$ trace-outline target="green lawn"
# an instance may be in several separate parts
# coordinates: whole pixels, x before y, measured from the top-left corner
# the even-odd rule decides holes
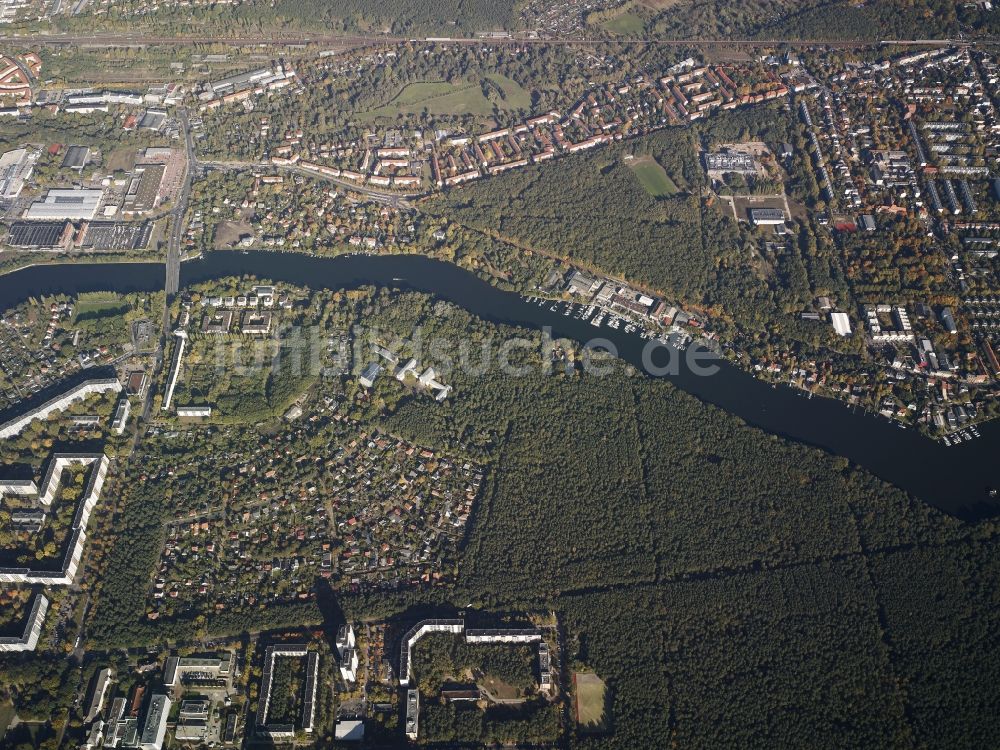
[[[642,18],[634,14],[629,13],[625,13],[602,24],[604,29],[614,34],[622,36],[637,36],[643,33],[645,29],[645,24]]]
[[[120,314],[127,310],[127,306],[122,301],[120,296],[115,293],[98,292],[94,293],[83,294],[78,298],[75,310],[75,321],[104,317]]]
[[[454,115],[469,114],[486,116],[492,114],[494,103],[483,94],[482,86],[477,83],[452,84],[444,81],[427,81],[408,84],[387,105],[361,114],[367,119],[393,118],[400,114],[418,114],[426,108],[429,113],[439,115]],[[503,109],[526,109],[530,107],[530,94],[513,80],[497,74],[490,74],[489,78],[504,91],[504,98],[496,103]]]
[[[574,673],[577,722],[579,726],[592,730],[601,730],[605,724],[605,684],[595,673]]]
[[[630,166],[645,190],[653,197],[659,199],[673,196],[679,192],[679,188],[658,162],[651,157],[642,157],[631,162]]]
[[[531,95],[515,81],[505,76],[491,72],[487,77],[498,85],[503,89],[505,96],[503,108],[508,109],[529,109],[531,106]]]

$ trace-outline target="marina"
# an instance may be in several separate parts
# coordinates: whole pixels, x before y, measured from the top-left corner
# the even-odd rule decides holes
[[[896,423],[825,397],[803,399],[796,390],[761,380],[722,359],[687,334],[674,331],[655,335],[638,327],[631,332],[623,322],[613,329],[605,311],[540,298],[532,299],[498,289],[457,266],[419,256],[354,256],[324,257],[251,250],[247,254],[219,252],[182,264],[181,286],[234,275],[253,275],[259,279],[310,287],[349,288],[372,285],[429,293],[451,302],[488,321],[550,331],[554,337],[573,339],[585,345],[597,339],[613,345],[619,357],[648,375],[652,367],[679,388],[766,431],[844,457],[935,508],[969,521],[1000,514],[1000,501],[992,490],[1000,485],[1000,470],[995,459],[1000,430],[996,421],[962,429],[948,444],[930,439],[913,430],[900,430]],[[99,291],[152,291],[163,288],[163,268],[152,264],[77,264],[35,266],[0,277],[0,296],[9,306],[41,294]],[[691,354],[714,364],[712,375],[695,373],[689,365]]]

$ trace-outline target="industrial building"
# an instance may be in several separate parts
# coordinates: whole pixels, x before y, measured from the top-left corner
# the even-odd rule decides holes
[[[12,223],[9,230],[6,244],[15,248],[31,249],[35,250],[44,249],[65,250],[70,248],[75,234],[75,229],[72,223],[67,221],[17,221]]]
[[[750,222],[756,226],[778,226],[785,224],[785,216],[782,209],[772,208],[752,208],[748,210]]]
[[[124,211],[131,213],[140,213],[149,211],[156,207],[162,198],[160,188],[166,169],[163,164],[145,164],[136,166],[127,184],[123,207]]]
[[[31,176],[35,165],[39,157],[39,152],[23,148],[19,148],[0,154],[0,203],[7,205],[20,195],[25,183]]]
[[[97,214],[103,199],[103,190],[96,189],[70,188],[68,189],[50,189],[44,199],[36,201],[29,206],[24,215],[24,219],[35,220],[93,220]]]
[[[75,145],[68,148],[61,164],[62,168],[82,171],[90,161],[90,147]]]
[[[419,690],[412,689],[407,692],[406,715],[406,725],[405,730],[407,738],[412,741],[417,741],[419,734]]]
[[[81,249],[97,251],[111,251],[116,252],[145,249],[149,242],[153,228],[153,224],[149,222],[94,221],[86,224],[83,238],[80,242]]]

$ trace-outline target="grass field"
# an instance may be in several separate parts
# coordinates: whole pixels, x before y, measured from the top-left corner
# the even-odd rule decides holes
[[[642,18],[637,15],[630,13],[625,13],[615,18],[607,21],[602,24],[604,29],[614,34],[624,36],[636,36],[641,34],[645,29],[645,24]]]
[[[596,674],[576,672],[574,676],[576,716],[578,726],[592,730],[602,730],[605,726],[605,684]]]
[[[428,81],[408,84],[387,105],[362,114],[366,119],[393,118],[398,114],[416,114],[426,109],[429,113],[439,115],[455,115],[468,114],[485,116],[492,114],[494,105],[483,93],[482,88],[478,83],[453,84],[442,81]],[[530,95],[514,81],[501,75],[492,74],[488,77],[503,90],[505,98],[497,104],[504,109],[527,109],[530,105]]]
[[[119,314],[125,311],[127,307],[116,293],[91,293],[81,295],[77,302],[75,310],[75,321],[104,317]]]
[[[8,701],[0,703],[0,739],[2,739],[10,723],[13,719],[15,715],[15,711],[13,705]]]
[[[657,161],[651,157],[641,157],[631,162],[630,166],[645,190],[653,197],[659,199],[673,196],[679,192],[679,188]]]
[[[491,72],[487,77],[503,89],[505,96],[503,104],[503,109],[529,109],[531,105],[531,97],[529,93],[515,81],[505,76]]]

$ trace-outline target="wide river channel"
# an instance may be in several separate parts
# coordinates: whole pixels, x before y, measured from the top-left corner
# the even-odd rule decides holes
[[[676,373],[665,375],[674,385],[767,431],[820,448],[846,458],[928,504],[969,521],[1000,514],[1000,498],[991,495],[991,488],[1000,487],[1000,425],[996,421],[980,426],[981,437],[948,447],[885,419],[827,398],[807,398],[798,389],[768,384],[720,359],[718,371],[709,376],[696,374],[683,364]],[[643,348],[650,344],[638,335],[604,326],[598,328],[563,312],[563,304],[556,311],[496,288],[456,266],[420,256],[376,256],[356,255],[327,258],[291,253],[261,252],[218,252],[182,265],[181,286],[222,277],[246,274],[303,287],[341,289],[368,285],[426,292],[453,303],[486,320],[537,329],[549,327],[554,335],[585,343],[599,337],[613,343],[620,358],[643,370]],[[15,305],[30,297],[44,294],[112,290],[120,292],[162,290],[165,275],[161,264],[132,263],[35,265],[0,277],[0,309]],[[665,349],[653,361],[666,360]]]

